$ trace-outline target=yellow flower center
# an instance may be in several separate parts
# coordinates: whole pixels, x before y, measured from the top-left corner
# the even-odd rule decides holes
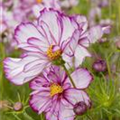
[[[63,92],[63,89],[60,85],[56,84],[53,83],[50,87],[50,93],[51,97],[55,95]]]
[[[55,60],[59,58],[61,56],[62,52],[60,49],[59,49],[55,51],[53,51],[53,45],[52,45],[48,48],[47,53],[47,55],[50,60]]]
[[[43,1],[41,0],[36,0],[37,3],[41,3]]]

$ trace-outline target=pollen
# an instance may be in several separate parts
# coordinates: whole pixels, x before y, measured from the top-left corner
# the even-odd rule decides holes
[[[51,97],[57,94],[59,94],[63,92],[63,89],[60,85],[56,84],[53,83],[50,87],[50,93]]]
[[[47,55],[50,60],[55,60],[59,58],[61,56],[62,52],[60,49],[59,49],[55,51],[53,51],[53,45],[52,45],[48,48],[47,53]]]
[[[41,3],[43,1],[41,0],[36,0],[37,3]]]

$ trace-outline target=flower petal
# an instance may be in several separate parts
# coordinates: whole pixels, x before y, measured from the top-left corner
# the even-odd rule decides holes
[[[50,1],[46,0],[41,0],[43,1],[39,4],[34,5],[33,8],[33,12],[36,17],[39,17],[40,15],[40,11],[44,9],[45,8],[50,9],[48,8],[53,8],[57,10],[60,10],[61,9],[60,2],[59,0],[48,0]]]
[[[38,18],[40,16],[40,12],[43,8],[44,10],[44,6],[40,4],[41,5],[36,4],[38,5],[34,5],[32,9],[33,13],[35,16],[36,17]]]
[[[37,49],[38,52],[43,52],[45,54],[49,46],[48,42],[45,40],[44,41],[36,38],[31,37],[33,38],[29,38],[27,42],[28,42],[29,46],[29,48],[28,51],[32,51],[32,49],[33,47]],[[26,50],[27,47],[28,49],[28,46],[25,46],[24,49]]]
[[[46,78],[44,77],[38,76],[38,77],[34,79],[34,80],[30,82],[30,88],[34,90],[40,90],[41,87],[46,87],[46,89],[49,85],[50,87],[50,84]]]
[[[74,18],[75,17],[72,17],[70,18],[62,14],[62,35],[60,43],[61,44],[67,40],[73,37],[74,32],[78,29],[78,25]]]
[[[85,57],[91,57],[90,53],[88,52],[86,48],[80,45],[78,45],[75,51],[74,58],[75,56],[75,66],[76,68],[79,67],[80,63],[81,65],[83,61],[84,61]]]
[[[72,109],[72,105],[66,100],[64,98],[64,104],[63,102],[63,98],[62,101],[60,99],[56,101],[52,104],[55,106],[52,106],[53,110],[52,111],[48,111],[46,115],[46,119],[49,120],[54,120],[52,119],[58,120],[62,120],[60,119],[65,120],[74,120],[75,116],[74,117],[74,113]]]
[[[90,43],[94,43],[102,37],[104,32],[103,33],[102,27],[98,25],[99,26],[95,26],[91,28],[90,29],[88,32],[88,38],[90,39]]]
[[[40,74],[45,67],[48,63],[48,61],[44,59],[41,59],[37,56],[25,56],[22,58],[18,58],[20,59],[14,58],[6,58],[4,61],[4,67],[6,75],[7,78],[12,82],[17,85],[21,85],[31,80],[37,76],[39,74]]]
[[[82,69],[76,69],[71,75],[72,79],[73,79],[75,84],[78,89],[84,89],[88,87],[91,82],[92,82],[93,78],[90,72],[86,69],[80,68]]]
[[[72,88],[65,91],[65,96],[68,101],[72,104],[74,105],[79,102],[82,101],[84,101],[88,107],[91,107],[91,102],[89,97],[86,92],[85,92],[82,90],[78,90],[73,88],[72,90]]]
[[[75,51],[77,47],[79,38],[80,36],[80,32],[77,30],[76,30],[73,35],[69,44],[66,45],[68,46],[66,46],[62,55],[62,57],[66,62],[67,63],[71,66],[73,65],[73,60]]]
[[[59,117],[60,120],[74,120],[75,116],[75,114],[73,110],[73,106],[66,100],[64,101],[66,101],[63,105],[63,103],[60,104]]]
[[[51,98],[48,96],[50,96],[50,92],[48,91],[42,91],[41,89],[41,91],[37,93],[32,95],[30,99],[29,103],[32,109],[38,112],[39,114],[48,109],[50,104],[51,104]]]
[[[78,44],[84,47],[89,47],[90,43],[90,39],[89,41],[87,34],[85,32],[80,38],[78,42]]]
[[[47,112],[46,115],[46,120],[58,120],[58,117],[52,113],[51,112]]]
[[[74,18],[66,16],[62,13],[59,12],[52,9],[46,10],[48,9],[45,9],[41,11],[41,16],[39,18],[39,24],[42,28],[44,32],[44,35],[46,35],[46,37],[50,43],[50,44],[54,44],[52,45],[56,44],[61,46],[61,44],[62,46],[64,41],[64,45],[66,45],[72,36],[75,30],[79,28],[78,27],[77,23]]]
[[[41,11],[41,14],[39,18],[39,23],[38,23],[42,28],[44,32],[44,33],[46,36],[46,37],[50,43],[51,44],[55,45],[54,44],[58,45],[59,40],[60,40],[62,29],[61,23],[60,23],[61,21],[60,20],[61,18],[59,17],[61,17],[59,13],[58,12],[54,10],[49,10],[45,9]]]
[[[79,28],[83,30],[82,31],[81,34],[85,32],[86,31],[88,26],[88,22],[85,16],[80,15],[76,15],[75,18],[76,22],[79,24]]]
[[[33,37],[38,38],[39,40],[40,34],[36,28],[32,23],[21,23],[20,26],[19,24],[15,30],[15,36],[14,36],[17,41],[19,44],[22,43],[27,42],[27,39]]]
[[[72,67],[77,67],[75,68],[79,67],[79,66],[83,61],[85,58],[85,57],[89,57],[91,56],[90,54],[84,46],[87,46],[88,45],[88,41],[87,41],[88,39],[83,40],[83,42],[79,40],[80,36],[80,32],[79,31],[75,31],[71,41],[70,42],[66,47],[63,54],[62,55],[63,59]]]
[[[59,111],[60,107],[60,101],[56,99],[58,99],[58,96],[53,97],[55,98],[54,102],[52,99],[52,103],[51,106],[47,112],[46,115],[46,119],[49,120],[54,120],[52,119],[58,120]]]
[[[28,39],[30,42],[30,39],[34,40],[36,43],[36,40],[40,47],[41,44],[39,43],[45,44],[47,47],[49,45],[46,40],[46,39],[43,35],[37,28],[36,26],[31,23],[23,23],[19,25],[18,25],[16,29],[15,28],[15,32],[14,37],[18,44],[18,47],[26,50],[25,48],[25,47],[29,47],[29,50],[28,48],[27,51],[31,50],[31,46],[36,47],[34,45],[30,45],[28,42]]]
[[[67,76],[66,72],[61,68],[59,67],[53,66],[50,68],[50,72],[48,73],[48,77],[51,81],[52,79],[52,82],[60,83],[63,84]]]

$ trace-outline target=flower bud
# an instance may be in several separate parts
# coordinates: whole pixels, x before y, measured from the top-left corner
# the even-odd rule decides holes
[[[95,61],[93,65],[93,69],[97,72],[104,72],[106,69],[107,68],[106,63],[104,60],[99,60]]]
[[[87,110],[87,106],[84,101],[80,101],[82,102],[79,102],[74,105],[74,111],[76,115],[83,115]]]
[[[24,105],[20,102],[16,102],[13,106],[13,109],[16,111],[18,111],[22,110],[23,106]]]

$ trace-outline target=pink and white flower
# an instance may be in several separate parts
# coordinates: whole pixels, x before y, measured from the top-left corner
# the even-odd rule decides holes
[[[50,9],[48,8],[53,8],[57,10],[60,10],[61,9],[59,0],[22,0],[18,3],[20,4],[19,7],[23,9],[24,9],[24,11],[28,12],[26,13],[31,13],[35,15],[35,17],[39,17],[40,13],[40,11],[44,9],[45,8]]]
[[[14,27],[12,26],[15,26],[17,22],[14,20],[13,15],[11,11],[8,11],[7,7],[5,7],[5,6],[1,1],[0,6],[0,11],[1,9],[0,18],[0,24],[1,28],[0,31],[1,35],[4,31],[7,31],[5,30],[12,31],[10,30]]]
[[[79,28],[78,24],[74,18],[75,17],[69,17],[59,12],[52,9],[49,10],[45,9],[41,12],[40,18],[39,16],[38,24],[37,26],[31,23],[23,23],[21,24],[16,28],[14,37],[18,45],[18,48],[20,48],[25,51],[21,58],[6,58],[4,61],[4,66],[6,74],[6,76],[9,80],[15,84],[20,85],[21,85],[31,80],[37,76],[41,73],[43,69],[51,65],[53,61],[57,59],[63,55],[65,47],[69,44],[76,32],[76,31],[79,32]]]
[[[52,65],[52,63],[60,58],[64,59],[65,62],[70,64],[71,67],[75,66],[77,68],[83,61],[86,56],[90,57],[90,53],[87,51],[86,47],[87,47],[92,43],[93,43],[100,38],[101,38],[105,30],[105,28],[103,29],[102,27],[98,26],[94,27],[89,30],[87,30],[87,21],[85,17],[81,16],[67,16],[62,13],[52,9],[45,9],[41,11],[41,14],[38,20],[38,24],[37,26],[31,23],[23,23],[21,24],[16,28],[14,37],[18,45],[18,48],[20,48],[25,51],[21,58],[15,59],[17,58],[9,58],[5,59],[4,63],[5,73],[6,71],[6,76],[9,80],[15,84],[20,85],[21,85],[31,80],[40,74],[43,70],[45,68],[51,65]]]
[[[82,90],[86,88],[87,88],[93,79],[92,78],[91,74],[85,69],[78,69],[71,74],[77,88],[73,88],[64,70],[57,67],[52,66],[49,70],[44,71],[43,74],[42,74],[33,80],[30,84],[30,86],[33,91],[31,94],[30,102],[29,102],[31,107],[39,114],[40,114],[43,112],[44,112],[46,116],[46,120],[75,120],[73,119],[77,116],[76,115],[74,111],[74,106],[79,102],[84,102],[86,105],[88,109],[89,107],[90,109],[91,105],[90,99],[85,91]]]
[[[28,19],[27,20],[27,16],[26,12],[21,12],[22,10],[18,8],[18,5],[20,4],[16,3],[18,1],[14,1],[10,0],[8,1],[0,2],[0,11],[1,9],[0,18],[0,24],[1,28],[0,29],[0,34],[2,34],[6,37],[1,41],[9,42],[13,45],[14,45],[13,40],[13,36],[14,30],[18,24],[19,24],[23,21],[27,21]]]
[[[66,67],[71,67],[71,66],[76,68],[80,66],[86,57],[91,57],[91,55],[88,51],[87,48],[93,43],[94,43],[101,38],[102,38],[103,34],[108,32],[106,31],[108,31],[110,26],[107,26],[103,27],[99,25],[97,25],[88,29],[88,22],[86,18],[86,17],[80,15],[74,16],[77,23],[78,23],[79,27],[79,32],[76,32],[73,37],[73,38],[70,43],[70,44],[67,45],[64,51],[65,54],[63,54],[63,59],[68,63],[70,64],[66,64]]]
[[[0,35],[2,36],[0,42],[2,42],[7,43],[5,42],[10,43],[11,43],[10,47],[8,48],[13,48],[13,47],[15,44],[15,42],[13,42],[13,37],[14,29],[19,23],[18,22],[14,17],[12,11],[10,11],[7,9],[11,6],[7,6],[13,4],[9,1],[9,3],[8,5],[6,1],[3,5],[2,1],[0,4],[0,8],[1,12],[0,13]]]

